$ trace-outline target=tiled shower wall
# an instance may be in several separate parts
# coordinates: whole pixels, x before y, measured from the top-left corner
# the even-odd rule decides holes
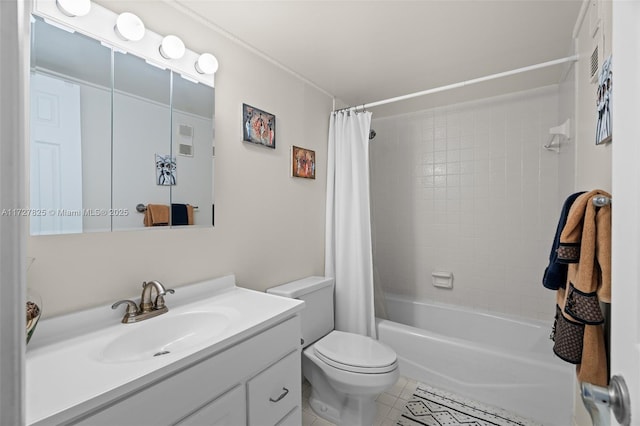
[[[559,181],[559,154],[543,149],[549,138],[549,128],[559,124],[559,86],[548,87],[389,118],[374,119],[372,126],[378,134],[371,142],[371,188],[375,278],[385,291],[425,299],[551,321],[554,311],[554,293],[542,287],[541,278],[546,265],[562,202],[573,184]],[[433,271],[446,271],[454,274],[453,289],[436,288],[431,284]]]

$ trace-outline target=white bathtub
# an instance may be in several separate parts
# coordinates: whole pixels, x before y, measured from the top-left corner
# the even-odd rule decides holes
[[[448,305],[413,301],[401,296],[386,294],[386,304],[389,320],[377,320],[379,340],[391,346],[398,354],[401,374],[437,388],[447,390],[472,399],[509,410],[547,425],[565,426],[571,424],[574,389],[574,367],[553,356],[552,342],[549,338],[551,323],[493,314]]]

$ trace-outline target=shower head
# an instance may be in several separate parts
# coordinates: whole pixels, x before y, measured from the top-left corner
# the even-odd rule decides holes
[[[373,140],[376,136],[376,133],[374,129],[371,129],[369,135],[369,140]]]

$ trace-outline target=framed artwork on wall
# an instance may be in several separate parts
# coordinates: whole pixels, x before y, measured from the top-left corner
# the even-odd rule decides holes
[[[295,146],[292,146],[291,153],[291,175],[294,177],[306,178],[311,179],[315,179],[316,166],[315,157],[315,151]]]
[[[259,144],[274,149],[276,148],[276,120],[275,115],[271,114],[259,109],[243,103],[243,141]]]
[[[612,59],[611,56],[604,61],[599,75],[596,104],[598,116],[596,130],[596,145],[605,144],[612,141],[612,126],[611,107],[612,85]]]
[[[171,155],[165,155],[155,154],[156,174],[156,184],[163,186],[172,186],[177,184],[176,170],[177,168],[176,158]]]

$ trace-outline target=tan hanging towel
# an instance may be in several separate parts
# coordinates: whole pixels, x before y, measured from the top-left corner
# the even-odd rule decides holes
[[[187,204],[187,209],[188,225],[194,225],[194,206]]]
[[[166,226],[169,224],[169,220],[170,210],[168,205],[148,204],[145,211],[144,222],[144,226]]]
[[[595,196],[612,197],[606,191],[594,190],[583,194],[576,199],[571,208],[564,228],[561,234],[558,255],[558,262],[569,263],[566,287],[558,290],[557,296],[556,322],[554,326],[554,353],[566,361],[577,365],[578,380],[605,387],[608,383],[607,358],[603,328],[604,318],[600,308],[600,302],[610,303],[611,297],[611,204],[596,208],[592,201]]]

